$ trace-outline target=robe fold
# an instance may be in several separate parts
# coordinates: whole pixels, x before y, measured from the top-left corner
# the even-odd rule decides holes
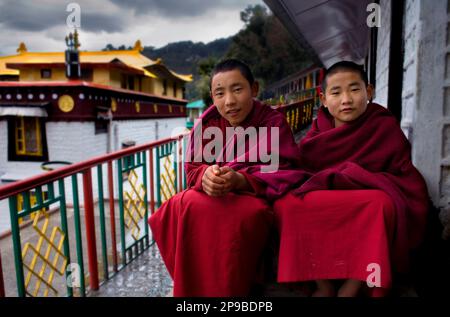
[[[302,173],[291,168],[298,164],[298,150],[291,131],[283,115],[255,100],[251,112],[242,124],[242,128],[255,127],[268,127],[267,132],[258,131],[258,136],[263,133],[266,138],[261,138],[255,143],[245,141],[245,152],[235,151],[234,156],[229,156],[226,151],[232,147],[236,148],[236,136],[226,137],[225,129],[231,125],[218,113],[216,107],[212,106],[203,114],[191,133],[191,141],[188,148],[185,166],[188,189],[176,195],[164,203],[149,219],[151,230],[166,266],[174,282],[174,296],[247,296],[258,277],[258,268],[267,239],[273,223],[273,212],[267,201],[277,199],[286,193]],[[202,191],[202,178],[206,169],[213,164],[228,166],[244,175],[253,190],[246,192],[232,192],[220,197],[211,197]],[[223,149],[214,151],[214,160],[206,161],[202,155],[206,144],[212,140],[202,137],[201,147],[196,148],[195,132],[203,132],[210,127],[218,127],[223,133]],[[261,172],[261,168],[270,164],[261,160],[259,149],[266,142],[268,152],[279,156],[278,171],[271,173]],[[279,127],[279,145],[272,147],[270,141],[271,127]],[[250,157],[257,157],[257,161],[249,162]]]
[[[400,272],[407,271],[409,252],[420,244],[423,238],[429,201],[425,180],[411,162],[411,147],[392,114],[382,106],[372,103],[358,119],[335,129],[333,117],[322,106],[311,129],[299,145],[300,168],[304,173],[301,183],[290,193],[276,202],[274,206],[277,227],[280,233],[280,252],[278,272],[279,281],[288,282],[322,279],[345,279],[352,278],[366,281],[376,264],[381,268],[381,285],[374,284],[388,289],[391,284],[391,269]]]

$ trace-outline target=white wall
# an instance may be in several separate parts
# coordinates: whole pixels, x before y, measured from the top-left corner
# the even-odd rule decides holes
[[[415,110],[417,107],[418,81],[418,52],[421,26],[420,17],[420,0],[407,0],[405,4],[404,30],[405,38],[405,46],[403,82],[402,103],[402,115],[401,126],[403,131],[408,138],[412,141],[413,127],[413,123],[416,115]]]
[[[123,141],[130,140],[135,141],[137,145],[169,137],[171,136],[172,132],[175,128],[186,126],[186,118],[172,118],[168,119],[164,119],[138,120],[128,120],[114,121],[115,128],[113,128],[114,132],[113,141],[113,149],[116,150],[120,149]]]
[[[380,0],[381,16],[380,28],[378,29],[377,48],[376,78],[375,96],[374,101],[384,106],[387,106],[388,92],[389,63],[390,38],[391,20],[391,0]]]

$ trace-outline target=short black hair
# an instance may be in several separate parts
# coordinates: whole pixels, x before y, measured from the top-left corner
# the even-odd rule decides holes
[[[211,88],[212,80],[214,76],[218,73],[230,71],[238,69],[243,76],[249,83],[251,87],[255,81],[251,70],[249,66],[245,63],[244,62],[237,59],[227,59],[222,61],[221,61],[217,64],[216,65],[213,70],[210,77],[210,90]]]
[[[368,77],[362,65],[359,65],[351,61],[341,61],[334,64],[325,70],[324,76],[323,79],[321,86],[322,86],[322,92],[325,94],[327,86],[327,79],[329,76],[334,74],[338,72],[347,71],[358,73],[364,82],[367,88],[368,84]]]

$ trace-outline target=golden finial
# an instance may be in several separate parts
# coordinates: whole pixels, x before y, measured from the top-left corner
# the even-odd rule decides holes
[[[20,54],[27,52],[27,48],[25,44],[23,43],[25,42],[21,42],[19,45],[19,46],[16,51]]]
[[[79,42],[77,29],[76,31],[76,28],[75,31],[72,35],[72,33],[69,33],[69,35],[65,37],[65,41],[67,46],[69,50],[74,51],[78,51],[78,49],[81,45]]]
[[[79,50],[77,49],[82,45],[79,42],[79,35],[77,31],[77,29],[75,29],[74,34],[74,44],[75,50]]]
[[[141,52],[145,49],[142,46],[141,41],[139,40],[137,40],[134,45],[133,50],[137,50],[137,51]]]

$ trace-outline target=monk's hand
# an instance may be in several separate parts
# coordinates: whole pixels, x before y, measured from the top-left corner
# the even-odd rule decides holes
[[[226,180],[221,177],[221,171],[218,165],[213,165],[208,167],[203,175],[202,180],[202,185],[203,191],[207,194],[211,196],[221,196],[225,193],[228,186],[226,186]]]
[[[233,190],[240,191],[249,190],[250,185],[249,184],[245,176],[242,174],[233,170],[233,169],[227,166],[225,166],[219,169],[221,173],[220,177],[226,181],[224,188],[225,193],[227,193]]]

